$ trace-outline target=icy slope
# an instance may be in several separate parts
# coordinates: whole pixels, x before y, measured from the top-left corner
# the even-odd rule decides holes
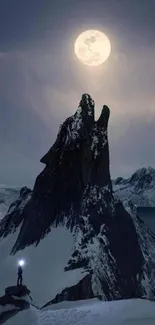
[[[4,217],[7,212],[7,211],[11,204],[13,202],[18,198],[20,190],[17,188],[6,188],[0,185],[0,220]]]
[[[6,287],[16,284],[17,262],[20,258],[24,258],[26,262],[24,270],[24,282],[31,290],[33,299],[38,305],[42,306],[49,300],[55,297],[56,294],[61,292],[65,287],[73,285],[80,281],[84,274],[82,274],[83,269],[74,270],[68,272],[64,272],[64,269],[72,253],[73,239],[72,234],[64,227],[60,227],[56,228],[53,228],[50,234],[46,236],[39,246],[32,246],[28,247],[23,251],[18,252],[16,255],[11,256],[10,252],[18,234],[18,232],[7,236],[6,238],[0,241],[0,259],[1,263],[0,272],[0,295],[2,295]]]
[[[41,311],[37,311],[33,308],[30,309],[17,314],[17,315],[7,321],[6,325],[68,325],[122,325],[155,325],[155,303],[153,302],[142,300],[123,300],[125,301],[109,302],[88,302],[88,304],[83,305],[79,306],[75,303],[72,303],[69,308],[66,309],[65,305],[60,309],[51,310]]]
[[[43,324],[39,323],[38,317],[36,311],[37,310],[33,307],[30,308],[30,309],[20,312],[6,321],[4,324],[9,325],[41,325]],[[49,323],[48,325],[53,325]]]
[[[114,181],[113,182],[113,189],[115,193],[115,194],[124,204],[126,206],[128,205],[128,201],[131,200],[133,204],[134,204],[141,207],[145,206],[150,207],[155,207],[155,169],[150,167],[146,168],[143,168],[138,170],[128,179],[124,179],[120,177],[119,177]]]

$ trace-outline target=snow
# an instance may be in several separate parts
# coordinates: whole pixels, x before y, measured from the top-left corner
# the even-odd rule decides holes
[[[17,188],[6,188],[0,185],[0,220],[3,219],[3,218],[7,212],[9,207],[11,204],[13,202],[18,198],[20,190]]]
[[[91,301],[90,300],[84,303],[75,302],[66,304],[65,301],[60,307],[58,303],[55,307],[54,304],[51,309],[43,311],[39,311],[32,307],[28,310],[23,311],[11,318],[6,322],[6,325],[70,325],[126,325],[155,325],[155,303],[150,301],[137,299],[133,300],[127,300],[107,302]]]
[[[125,207],[128,206],[128,201],[131,200],[133,204],[142,207],[155,207],[155,169],[154,169],[150,167],[146,168],[143,168],[138,170],[128,179],[123,179],[123,177],[117,185],[117,181],[113,181],[113,188],[116,196],[123,202]]]
[[[82,108],[79,106],[75,114],[71,117],[70,118],[71,123],[69,123],[67,127],[66,144],[68,144],[72,141],[76,141],[74,140],[78,139],[79,135],[79,131],[81,128],[83,124],[82,117]]]
[[[13,310],[17,310],[19,308],[15,306],[10,304],[6,304],[5,306],[1,306],[0,304],[0,314],[5,312]]]
[[[32,302],[32,301],[29,295],[27,295],[20,297],[12,295],[12,298],[15,300],[23,300],[31,304]]]
[[[43,307],[43,311],[50,310],[58,310],[65,309],[76,308],[82,306],[88,306],[86,305],[90,306],[95,303],[97,302],[98,304],[99,300],[96,298],[91,298],[93,299],[89,299],[74,301],[63,301],[59,303],[50,305],[44,308]]]
[[[94,151],[94,156],[95,160],[98,155],[99,154],[98,149],[99,140],[96,134],[94,134],[92,138],[91,150]]]
[[[94,108],[95,104],[94,100],[87,94],[85,94],[86,101],[88,108],[88,115],[91,116],[92,116],[93,112],[92,107]]]
[[[12,247],[17,237],[18,232],[10,235],[0,241],[0,257],[1,261],[0,276],[0,294],[3,295],[6,287],[16,284],[17,270],[17,264],[19,259],[24,259],[25,263],[23,276],[24,278],[24,283],[31,291],[31,295],[34,301],[37,305],[42,306],[55,297],[56,294],[61,293],[62,290],[69,286],[77,284],[85,275],[82,268],[71,271],[63,271],[72,253],[73,245],[73,235],[64,227],[58,227],[56,228],[52,228],[50,233],[41,241],[37,247],[33,246],[30,246],[23,250],[12,256],[9,255]]]
[[[104,148],[104,147],[107,143],[107,130],[105,131],[101,129],[99,130],[95,124],[95,126],[93,130],[92,140],[91,149],[94,153],[94,158],[95,160],[100,153],[100,149],[99,147],[100,143],[99,138],[102,138],[103,139],[102,144],[102,148]]]
[[[20,312],[14,316],[9,318],[5,323],[7,325],[40,325],[38,319],[37,312],[36,314],[36,309],[34,307],[30,307],[32,308],[25,310],[21,312]],[[50,323],[49,325],[51,325]]]
[[[142,191],[137,192],[139,191],[134,187],[129,184],[121,185],[114,185],[113,187],[116,197],[117,197],[123,202],[125,207],[128,205],[128,201],[131,200],[133,204],[138,206],[143,207],[147,206],[154,207],[155,205],[155,193],[154,189],[145,189]]]

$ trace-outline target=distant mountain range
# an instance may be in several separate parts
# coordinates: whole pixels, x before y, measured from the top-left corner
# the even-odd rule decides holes
[[[155,207],[155,169],[151,167],[146,168],[142,168],[138,170],[130,177],[126,179],[119,176],[116,180],[112,180],[113,190],[115,194],[123,203],[126,208],[128,205],[128,201],[131,200],[133,204],[139,207]],[[7,212],[10,206],[19,196],[20,192],[20,188],[9,188],[0,186],[0,219],[2,219]]]
[[[119,177],[115,180],[113,182],[113,189],[115,194],[123,203],[125,207],[128,206],[128,200],[132,201],[133,204],[138,206],[141,207],[155,207],[155,169],[151,167],[147,167],[149,168],[142,168],[136,171],[130,178],[126,179]]]

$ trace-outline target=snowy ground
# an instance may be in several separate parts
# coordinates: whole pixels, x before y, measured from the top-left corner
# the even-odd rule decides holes
[[[155,325],[155,303],[146,300],[134,299],[136,300],[131,300],[111,302],[107,302],[87,301],[87,303],[79,305],[79,302],[70,303],[70,307],[66,308],[66,305],[61,305],[61,310],[59,305],[53,307],[53,310],[39,311],[32,307],[28,310],[19,313],[10,319],[4,324],[9,325],[73,325],[137,325]]]
[[[55,297],[56,294],[61,292],[64,288],[77,284],[84,276],[83,269],[64,272],[64,269],[72,253],[73,238],[70,232],[64,227],[59,227],[57,228],[52,228],[51,232],[47,237],[43,239],[37,247],[33,246],[28,247],[22,251],[13,256],[9,255],[13,245],[17,236],[17,233],[9,235],[7,238],[0,240],[0,260],[1,264],[0,271],[0,295],[3,295],[6,287],[16,284],[17,268],[17,262],[20,258],[25,259],[26,263],[24,270],[24,283],[31,291],[31,295],[34,301],[38,306],[42,306]]]

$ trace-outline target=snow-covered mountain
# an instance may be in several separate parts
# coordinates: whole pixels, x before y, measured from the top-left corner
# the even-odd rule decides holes
[[[123,179],[122,177],[118,177],[117,179],[112,182],[115,196],[122,201],[126,209],[131,204],[137,207],[137,211],[138,215],[142,218],[146,225],[155,233],[155,169],[151,167],[147,168],[142,168],[136,171],[131,177],[127,179]]]
[[[155,169],[151,167],[147,167],[149,168],[142,168],[136,171],[130,178],[126,179],[119,177],[114,181],[113,182],[113,188],[116,195],[124,204],[126,206],[128,205],[128,201],[131,200],[133,204],[138,206],[141,207],[155,207]]]
[[[9,188],[2,186],[0,186],[0,220],[4,217],[7,212],[8,209],[12,202],[13,202],[18,198],[20,190],[17,188]]]
[[[30,200],[32,192],[31,189],[27,188],[28,187],[23,187],[19,192],[18,197],[10,206],[6,215],[6,217],[4,217],[0,224],[0,236],[6,237],[10,232],[14,232],[22,222],[24,217],[23,214],[23,209],[25,208],[26,204]],[[8,226],[9,225],[10,226],[6,227],[6,222]]]
[[[16,261],[21,257],[26,258],[27,266],[24,273],[27,286],[31,289],[33,297],[42,305],[48,302],[52,303],[67,300],[89,299],[98,296],[106,300],[144,296],[149,297],[155,295],[155,237],[138,217],[132,203],[126,211],[120,200],[114,197],[110,175],[109,164],[108,123],[110,112],[108,107],[104,106],[100,117],[96,123],[94,119],[94,102],[89,95],[83,95],[76,113],[65,121],[60,128],[56,141],[50,150],[40,161],[45,164],[45,168],[37,178],[32,192],[25,190],[20,194],[20,198],[14,203],[0,225],[0,254],[2,262],[0,272],[0,290],[11,284],[15,276]]]

